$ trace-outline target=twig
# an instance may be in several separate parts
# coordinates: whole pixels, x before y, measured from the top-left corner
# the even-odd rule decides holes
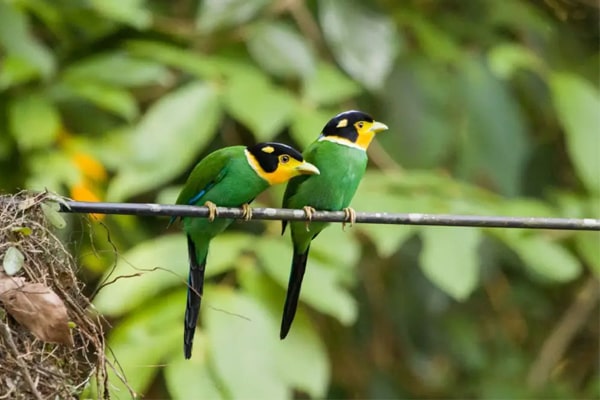
[[[547,229],[600,231],[600,219],[586,218],[581,219],[569,218],[485,216],[413,213],[357,212],[355,223],[412,225],[456,226],[469,227]],[[209,211],[207,207],[202,207],[183,205],[173,205],[130,203],[115,203],[66,201],[60,204],[62,212],[112,214],[148,216],[193,217],[208,217]],[[296,209],[256,208],[252,210],[252,218],[258,220],[273,220],[306,221],[305,211]],[[347,215],[342,211],[316,211],[312,216],[311,221],[334,222],[347,222]],[[243,208],[235,208],[217,207],[217,218],[244,219]]]
[[[593,310],[597,303],[600,296],[600,288],[598,280],[594,277],[590,277],[581,288],[572,304],[559,321],[554,329],[544,342],[537,358],[532,365],[527,378],[528,385],[533,389],[539,389],[546,383],[551,371],[563,355],[569,345],[581,327],[588,319],[589,315]]]
[[[3,335],[10,349],[13,356],[30,388],[32,395],[38,400],[43,400],[42,396],[37,389],[35,384],[30,374],[27,366],[20,357],[19,352],[12,338],[9,326],[0,321],[0,325],[2,325]]]

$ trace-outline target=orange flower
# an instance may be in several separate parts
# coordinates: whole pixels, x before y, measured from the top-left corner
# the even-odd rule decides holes
[[[70,187],[70,196],[73,200],[78,201],[97,202],[101,201],[98,195],[93,191],[91,187],[86,180],[82,180],[82,181]],[[100,220],[101,220],[106,216],[103,214],[90,214],[91,217]]]
[[[76,152],[72,157],[73,162],[75,163],[85,178],[88,178],[94,181],[99,182],[105,181],[107,177],[106,171],[103,165],[97,160],[90,155],[86,153],[80,152]]]
[[[80,172],[82,177],[80,181],[70,187],[70,194],[73,199],[77,201],[85,201],[96,202],[101,201],[98,188],[96,184],[107,180],[107,173],[103,165],[96,159],[90,155],[80,151],[75,151],[71,158],[76,167]],[[100,220],[104,219],[104,214],[90,214],[91,217]]]

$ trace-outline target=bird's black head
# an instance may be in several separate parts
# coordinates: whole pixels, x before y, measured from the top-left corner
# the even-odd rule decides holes
[[[332,118],[325,126],[322,131],[322,135],[326,140],[339,141],[335,139],[340,139],[341,142],[346,141],[354,144],[364,149],[366,149],[372,140],[375,134],[388,129],[386,125],[376,121],[369,115],[363,112],[354,110],[350,110],[341,113]]]
[[[266,142],[247,147],[248,160],[250,164],[260,177],[264,179],[272,185],[285,182],[298,175],[305,174],[319,174],[319,170],[313,165],[304,160],[302,154],[295,149],[285,144],[273,142]]]

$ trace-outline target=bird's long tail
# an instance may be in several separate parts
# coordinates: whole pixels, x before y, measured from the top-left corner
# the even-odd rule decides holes
[[[184,323],[184,355],[187,360],[191,357],[194,336],[198,318],[203,290],[204,277],[206,260],[206,251],[204,251],[202,257],[198,257],[196,246],[189,235],[187,237],[190,268],[189,272],[187,298]]]
[[[310,247],[308,247],[305,252],[300,254],[298,251],[294,250],[293,258],[284,308],[280,332],[280,339],[284,339],[288,334],[295,316],[303,278],[305,271]]]

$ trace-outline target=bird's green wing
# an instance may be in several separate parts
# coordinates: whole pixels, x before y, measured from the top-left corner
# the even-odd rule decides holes
[[[199,203],[206,192],[223,179],[227,173],[230,160],[244,150],[244,146],[234,146],[218,150],[210,154],[199,162],[193,169],[177,199],[175,204],[188,205],[200,204]],[[169,226],[178,218],[172,217],[169,222]]]
[[[205,193],[209,190],[216,184],[224,178],[227,173],[229,161],[236,155],[239,149],[233,148],[226,148],[213,152],[203,159],[194,167],[177,199],[176,204],[192,205],[200,202]]]

